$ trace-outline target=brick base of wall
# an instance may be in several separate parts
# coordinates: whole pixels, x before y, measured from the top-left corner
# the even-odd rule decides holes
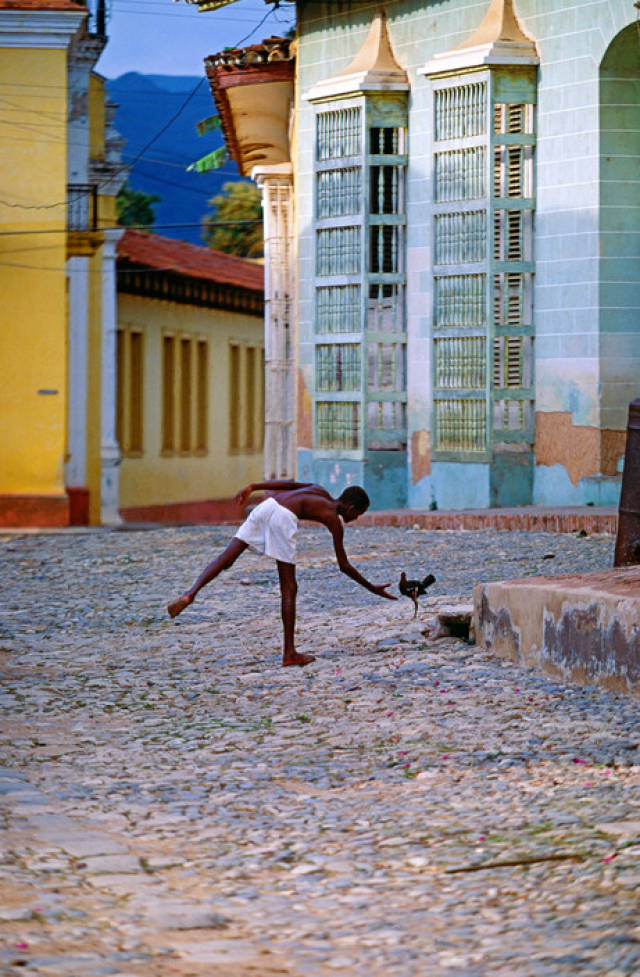
[[[466,530],[485,529],[508,530],[534,530],[550,532],[576,532],[617,534],[618,512],[613,508],[571,507],[563,508],[524,507],[515,509],[496,509],[457,511],[394,510],[369,511],[354,523],[355,527],[378,526],[395,526],[439,530]],[[119,512],[126,523],[153,523],[173,525],[190,524],[241,523],[246,515],[231,499],[220,499],[125,508]]]
[[[56,528],[65,527],[70,524],[70,509],[67,495],[54,496],[29,494],[1,494],[0,499],[0,527],[13,528]]]
[[[550,532],[573,532],[582,530],[588,533],[617,534],[618,512],[613,508],[571,507],[564,508],[524,507],[515,509],[494,509],[455,511],[419,511],[405,510],[368,512],[358,519],[356,526],[401,526],[437,530],[470,530],[483,529],[506,530],[534,530]]]
[[[219,499],[190,502],[161,504],[144,506],[128,507],[120,510],[120,514],[123,520],[128,523],[155,523],[167,525],[240,523],[244,520],[243,510],[231,499]]]

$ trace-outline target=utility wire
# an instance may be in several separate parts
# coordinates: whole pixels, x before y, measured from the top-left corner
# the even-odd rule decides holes
[[[128,227],[136,230],[149,230],[160,229],[202,227],[202,222],[183,223],[135,225],[114,225],[112,229],[116,228],[126,230]],[[0,237],[13,236],[25,236],[35,234],[39,235],[44,234],[64,234],[68,233],[68,228],[52,228],[43,230],[29,231],[0,231]],[[254,219],[223,221],[211,221],[207,220],[207,227],[219,227],[243,225],[262,224],[262,218],[256,218]]]
[[[268,10],[266,14],[261,20],[248,34],[235,44],[235,48],[238,48],[256,32],[275,11],[275,7],[273,7]]]
[[[143,147],[132,160],[119,167],[115,172],[131,171],[135,165],[154,144],[173,124],[196,95],[205,78],[203,75],[198,81],[196,85],[189,93],[175,113],[162,127]],[[0,204],[12,208],[28,210],[45,210],[67,205],[68,200],[42,205],[26,205],[0,200]],[[233,46],[237,49],[257,31],[276,10],[275,6],[268,10],[266,14],[254,28]],[[31,127],[27,124],[18,125],[1,119],[0,122],[30,132],[38,133],[38,126]],[[183,189],[193,189],[156,177],[145,175],[143,177]],[[50,231],[33,231],[0,232],[0,235],[53,233]],[[158,227],[176,227],[201,226],[200,225],[154,225]],[[64,138],[56,141],[50,138],[46,142],[65,142]],[[62,232],[67,233],[65,228]]]

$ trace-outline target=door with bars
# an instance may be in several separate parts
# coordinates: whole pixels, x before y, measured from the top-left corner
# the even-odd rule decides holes
[[[316,116],[315,189],[315,241],[316,247],[314,327],[315,349],[314,375],[315,427],[314,447],[318,452],[352,452],[360,458],[368,451],[406,449],[405,203],[406,135],[406,96],[370,96],[319,106]]]
[[[535,85],[529,77],[514,86],[512,76],[501,77],[499,70],[434,81],[434,296],[432,342],[433,384],[433,459],[492,461],[496,448],[508,441],[533,441],[533,380],[532,263],[534,198],[533,175]]]

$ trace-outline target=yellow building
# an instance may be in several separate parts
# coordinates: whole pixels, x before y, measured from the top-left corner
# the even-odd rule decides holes
[[[119,161],[119,139],[110,131],[102,78],[92,70],[105,45],[103,1],[97,0],[93,10],[67,0],[0,0],[0,118],[3,150],[0,157],[0,428],[2,435],[0,474],[0,526],[58,526],[76,522],[107,522],[117,520],[117,444],[115,440],[115,246],[122,231],[114,227],[114,196],[127,175]]]
[[[118,243],[117,439],[122,453],[120,469],[120,514],[127,521],[183,522],[234,519],[240,514],[231,499],[242,485],[261,479],[264,419],[263,265],[208,249],[129,229]]]

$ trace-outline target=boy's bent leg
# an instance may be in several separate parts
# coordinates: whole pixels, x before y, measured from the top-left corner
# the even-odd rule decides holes
[[[247,548],[247,543],[235,537],[220,555],[207,566],[191,588],[182,595],[168,604],[168,612],[173,619],[192,603],[199,590],[223,571],[231,567],[240,554]]]
[[[303,666],[315,660],[315,656],[300,654],[295,651],[294,635],[296,612],[296,604],[297,586],[295,564],[282,562],[278,560],[277,563],[281,593],[281,606],[284,636],[283,657],[282,666]]]

